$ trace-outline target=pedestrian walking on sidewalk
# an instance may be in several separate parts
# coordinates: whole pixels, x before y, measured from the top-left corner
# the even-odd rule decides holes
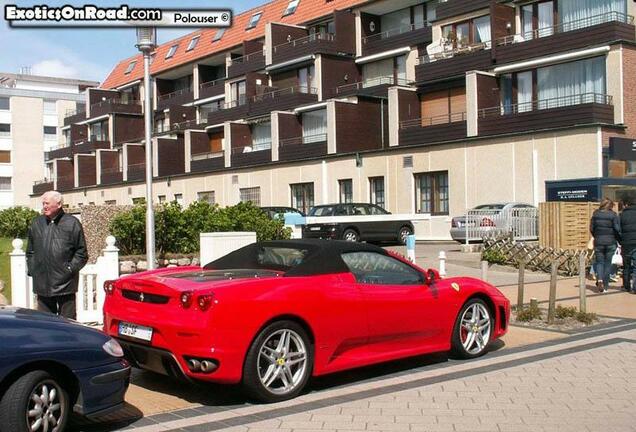
[[[621,244],[623,260],[623,288],[628,292],[632,292],[636,293],[636,284],[633,280],[636,276],[636,272],[634,268],[636,265],[636,206],[632,197],[626,197],[623,201],[624,208],[620,215],[621,233]]]
[[[610,273],[612,262],[612,258],[618,246],[621,236],[621,227],[618,215],[613,211],[614,203],[610,198],[604,198],[599,207],[593,214],[590,221],[590,231],[594,239],[594,243],[596,283],[599,292],[606,292],[609,285]],[[634,237],[636,241],[636,225],[635,225]]]
[[[48,191],[42,195],[42,214],[33,219],[28,233],[27,260],[28,273],[33,279],[33,292],[37,294],[38,310],[52,313],[72,319],[76,319],[76,294],[78,287],[79,273],[86,263],[88,258],[85,239],[82,226],[79,220],[73,216],[66,214],[62,208],[63,202],[62,195],[56,191]]]

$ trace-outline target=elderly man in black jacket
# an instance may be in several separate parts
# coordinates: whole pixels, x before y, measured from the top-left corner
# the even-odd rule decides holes
[[[62,195],[56,191],[48,191],[42,195],[43,214],[33,219],[28,233],[27,260],[28,273],[33,279],[33,289],[38,299],[38,309],[73,319],[76,319],[76,294],[78,286],[79,273],[86,263],[88,259],[85,239],[82,226],[78,219],[65,213],[62,208],[63,202]]]
[[[624,199],[623,203],[625,207],[620,215],[621,232],[621,244],[623,260],[623,286],[626,291],[636,293],[636,282],[632,279],[636,279],[636,273],[634,270],[636,263],[636,205],[630,197],[629,199]]]

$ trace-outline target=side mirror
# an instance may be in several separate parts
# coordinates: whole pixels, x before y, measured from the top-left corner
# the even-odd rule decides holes
[[[433,284],[436,281],[440,279],[440,276],[437,270],[433,269],[428,269],[426,273],[427,281],[429,284]]]

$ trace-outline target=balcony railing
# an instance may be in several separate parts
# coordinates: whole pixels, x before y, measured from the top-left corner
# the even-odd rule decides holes
[[[84,114],[86,113],[86,109],[84,108],[80,109],[67,109],[65,115],[65,117],[69,117],[74,116],[80,114]]]
[[[122,169],[118,167],[114,167],[116,168],[103,168],[101,171],[102,174],[112,174],[121,173],[122,171]]]
[[[294,145],[309,144],[319,142],[323,142],[327,141],[327,133],[323,133],[319,134],[307,135],[303,136],[279,140],[279,144],[281,147]]]
[[[374,87],[382,85],[408,85],[409,81],[405,79],[400,78],[396,78],[392,76],[384,76],[382,77],[372,78],[357,82],[343,85],[336,88],[335,91],[336,94],[345,93],[349,93],[355,90],[359,90],[367,88]]]
[[[112,99],[107,99],[90,105],[91,109],[102,107],[115,104],[120,105],[141,106],[142,102],[141,100],[126,99],[114,98],[110,98]]]
[[[424,28],[431,25],[426,20],[421,22],[412,24],[390,29],[385,31],[374,34],[363,38],[362,40],[363,44],[371,43],[372,42],[381,40],[406,33]]]
[[[466,115],[465,111],[460,113],[453,113],[444,115],[414,119],[402,121],[400,123],[400,129],[405,129],[415,127],[424,127],[447,124],[458,122],[466,121]]]
[[[500,106],[482,109],[478,111],[479,118],[484,118],[511,115],[541,110],[588,104],[613,105],[613,99],[611,95],[594,93],[586,93],[582,94],[546,99],[541,99],[528,102]]]
[[[223,157],[224,153],[225,152],[221,151],[219,152],[205,152],[193,154],[191,156],[191,161],[195,161],[212,159],[214,158]]]
[[[632,25],[634,22],[634,17],[620,12],[613,11],[593,16],[578,20],[570,21],[553,26],[536,29],[532,31],[503,37],[496,40],[496,45],[501,46],[510,45],[557,34],[585,28],[601,24],[612,22],[619,22]]]
[[[63,143],[65,144],[55,145],[57,146],[53,146],[48,150],[51,151],[59,150],[61,149],[68,148],[71,146],[70,143]]]
[[[209,88],[223,83],[226,79],[226,77],[224,77],[212,81],[208,81],[200,84],[199,87],[201,89]]]
[[[261,50],[262,51],[258,51],[241,56],[230,60],[230,65],[234,65],[239,64],[246,63],[258,57],[262,57],[263,55],[263,51]]]
[[[145,170],[145,163],[139,163],[135,164],[129,164],[127,167],[127,171],[132,172],[146,171]]]
[[[252,96],[252,102],[258,102],[268,100],[272,100],[278,98],[282,96],[296,94],[307,94],[318,95],[318,89],[316,88],[302,85],[298,85],[283,89],[276,90],[265,93],[258,95]]]
[[[37,180],[33,182],[34,185],[38,185],[42,184],[49,183],[53,182],[53,180],[48,178],[44,178],[44,179]]]
[[[284,49],[290,47],[295,47],[305,45],[317,41],[326,41],[333,42],[335,39],[335,35],[330,33],[319,33],[310,34],[304,37],[288,41],[282,44],[277,45],[273,47],[273,52],[275,53],[279,50]]]
[[[181,89],[164,95],[160,95],[158,98],[159,101],[161,101],[173,98],[179,96],[184,95],[188,95],[188,94],[193,92],[193,88],[192,87],[188,87],[188,88]]]
[[[437,52],[429,52],[429,54],[418,58],[417,64],[420,65],[431,63],[440,60],[448,59],[454,57],[472,53],[478,51],[486,50],[491,48],[491,43],[490,41],[475,43],[474,44],[458,43],[455,47],[450,41],[442,40],[439,43]]]

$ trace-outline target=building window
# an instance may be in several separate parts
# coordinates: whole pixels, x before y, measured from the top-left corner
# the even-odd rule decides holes
[[[134,197],[136,198],[132,198],[132,201],[133,205],[140,205],[145,203],[145,198],[143,197]]]
[[[108,119],[103,121],[94,123],[90,125],[90,141],[109,141],[108,128]]]
[[[215,42],[221,39],[224,34],[226,30],[226,28],[221,28],[217,30],[212,40],[212,42]]]
[[[301,0],[291,0],[289,3],[282,16],[284,17],[285,16],[293,14],[296,10],[300,1]]]
[[[137,62],[135,59],[128,64],[126,71],[125,69],[125,74],[130,74],[134,68]]]
[[[166,195],[158,195],[158,202],[161,204],[166,202]]]
[[[116,205],[116,200],[105,200],[104,203],[106,205]]]
[[[9,151],[0,151],[0,163],[11,163],[11,152]]]
[[[230,93],[231,103],[232,107],[245,104],[246,100],[246,80],[238,81],[230,84]]]
[[[442,27],[442,35],[447,41],[452,42],[454,48],[458,48],[475,44],[482,43],[489,48],[491,37],[491,24],[489,15],[485,15],[471,20],[450,24]]]
[[[208,114],[216,112],[223,108],[224,104],[224,99],[220,99],[209,103],[199,105],[199,115],[200,119],[207,119]]]
[[[315,67],[314,65],[309,66],[298,69],[298,81],[299,91],[303,93],[313,94],[317,94],[317,89]]]
[[[309,211],[314,205],[314,186],[313,182],[309,183],[290,184],[291,192],[291,206],[301,211],[307,215]]]
[[[449,192],[448,171],[442,171],[440,172],[423,173],[415,175],[416,195],[416,213],[429,213],[433,215],[449,215]]]
[[[379,206],[385,209],[385,196],[384,177],[373,177],[369,178],[370,192],[370,202]]]
[[[179,45],[177,44],[173,45],[172,45],[166,55],[165,59],[169,59],[174,56],[177,50]]]
[[[12,180],[12,178],[10,177],[0,177],[0,190],[11,190],[12,188],[12,184],[11,186]]]
[[[174,199],[172,200],[176,202],[181,206],[183,206],[184,201],[183,200],[183,194],[179,194],[181,193],[177,194],[174,194]]]
[[[199,201],[206,202],[212,205],[215,204],[215,192],[213,191],[207,191],[203,192],[198,192],[197,195],[197,200]]]
[[[303,134],[303,144],[317,142],[322,142],[327,141],[327,110],[325,109],[303,113],[301,118]]]
[[[353,203],[353,192],[352,179],[344,179],[338,181],[339,185],[339,203]]]
[[[252,141],[252,150],[255,151],[266,150],[271,149],[271,122],[267,122],[259,123],[251,125]]]
[[[50,114],[54,115],[57,113],[56,102],[57,101],[51,100],[45,100],[43,103],[43,110],[44,114]]]
[[[57,139],[57,128],[54,126],[45,126],[43,127],[44,139],[47,140],[53,140]]]
[[[10,110],[10,99],[7,97],[0,97],[0,110]]]
[[[186,52],[189,51],[193,50],[197,45],[199,41],[200,37],[201,36],[194,36],[189,43],[188,48],[187,46]]]
[[[254,187],[250,188],[239,188],[240,196],[240,202],[251,202],[256,206],[260,206],[260,187]]]
[[[251,18],[246,29],[251,29],[257,26],[258,23],[262,15],[262,11],[258,13],[254,14]]]
[[[11,125],[9,124],[4,123],[0,123],[0,137],[9,137],[11,134]]]

